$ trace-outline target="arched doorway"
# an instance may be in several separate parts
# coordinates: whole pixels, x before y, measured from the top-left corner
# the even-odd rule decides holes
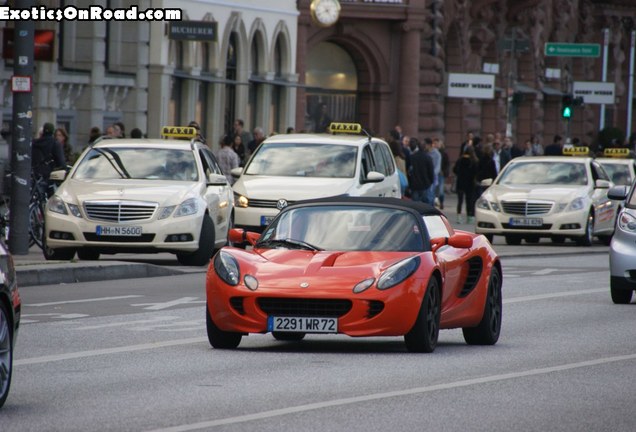
[[[358,99],[357,95],[358,81],[358,74],[352,58],[349,53],[338,45],[330,42],[321,42],[311,49],[308,54],[305,82],[307,86],[306,99],[305,129],[311,131],[315,129],[314,117],[322,105],[326,104],[328,115],[335,121],[356,121],[358,113]]]

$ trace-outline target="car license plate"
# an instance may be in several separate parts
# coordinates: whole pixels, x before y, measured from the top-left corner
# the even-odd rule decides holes
[[[316,333],[337,333],[338,327],[338,318],[316,317],[284,317],[268,316],[268,331],[293,332]]]
[[[270,224],[274,218],[274,216],[261,216],[261,226],[266,226]]]
[[[518,218],[512,217],[514,218],[510,218],[509,222],[511,226],[528,226],[533,227],[542,226],[543,222],[542,218]]]
[[[102,226],[98,225],[96,228],[96,234],[99,236],[142,236],[142,226]]]

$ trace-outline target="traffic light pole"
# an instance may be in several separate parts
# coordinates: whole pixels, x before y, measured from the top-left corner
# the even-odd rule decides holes
[[[15,25],[14,38],[14,74],[11,81],[13,96],[13,119],[11,153],[11,185],[9,249],[12,254],[21,255],[28,255],[29,247],[29,224],[28,209],[30,200],[32,128],[32,107],[33,103],[32,88],[32,79],[34,68],[34,41],[35,23],[31,20],[18,20]],[[16,7],[22,9],[28,9],[35,6],[35,0],[16,0]]]

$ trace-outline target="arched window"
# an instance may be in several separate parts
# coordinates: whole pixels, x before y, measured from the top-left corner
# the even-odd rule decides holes
[[[318,44],[309,52],[305,80],[307,87],[307,116],[306,129],[314,131],[315,125],[314,116],[319,113],[320,107],[326,103],[328,115],[335,121],[357,121],[357,89],[358,83],[356,67],[351,56],[342,48],[334,43],[323,42]]]

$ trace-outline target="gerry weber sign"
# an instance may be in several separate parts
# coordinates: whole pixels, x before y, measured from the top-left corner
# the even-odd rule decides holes
[[[448,73],[448,97],[468,98],[487,99],[494,99],[495,79],[495,74],[474,74]]]
[[[217,41],[217,22],[201,21],[182,21],[178,22],[170,22],[169,27],[169,39],[177,40],[211,41],[212,42]]]
[[[615,83],[605,82],[589,82],[575,81],[573,84],[573,93],[574,97],[583,97],[584,103],[587,104],[615,104]]]

